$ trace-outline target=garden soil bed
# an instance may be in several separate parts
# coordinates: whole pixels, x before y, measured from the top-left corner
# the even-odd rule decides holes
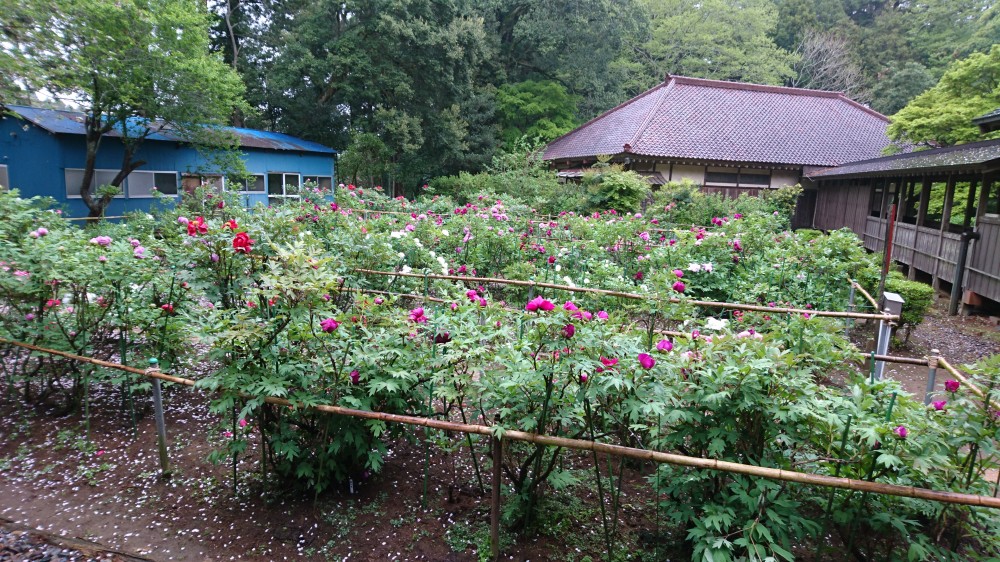
[[[18,553],[0,550],[0,560],[174,560],[181,561],[236,560],[479,560],[477,545],[487,545],[490,502],[488,473],[483,474],[485,493],[480,493],[467,447],[452,455],[430,452],[427,496],[424,500],[424,450],[416,431],[394,441],[382,474],[365,482],[353,482],[318,496],[266,492],[260,484],[257,439],[249,439],[257,457],[241,457],[237,464],[238,486],[234,495],[231,464],[213,465],[206,460],[209,452],[225,440],[216,416],[208,413],[208,400],[200,393],[176,386],[165,395],[172,477],[160,478],[154,423],[150,412],[139,419],[137,436],[118,408],[120,397],[117,390],[94,387],[89,446],[80,415],[60,417],[42,407],[25,407],[22,402],[5,397],[0,403],[0,519],[12,527],[1,536],[17,545]],[[546,508],[545,533],[528,541],[503,537],[505,560],[573,560],[589,555],[595,559],[604,558],[599,508],[594,496],[585,492],[576,501]],[[650,498],[634,492],[650,466],[627,470],[622,499],[620,535],[636,537],[653,534],[654,526],[644,517]],[[54,537],[92,544],[84,554],[51,555],[64,549]],[[592,466],[589,456],[568,455],[567,465]],[[485,466],[487,447],[478,444],[480,466]],[[588,491],[593,472],[580,473]],[[38,532],[21,535],[13,529],[30,529]]]
[[[208,400],[200,393],[176,387],[165,393],[173,475],[169,480],[160,477],[152,416],[148,412],[139,419],[136,433],[119,408],[120,396],[115,388],[94,389],[89,443],[81,416],[58,416],[44,406],[25,406],[16,397],[0,396],[0,560],[189,560],[478,560],[476,545],[487,545],[489,513],[489,474],[483,474],[486,494],[479,490],[468,449],[430,455],[428,489],[424,496],[424,450],[415,431],[393,442],[383,473],[368,481],[342,486],[316,497],[263,490],[254,445],[237,463],[238,486],[234,494],[232,465],[214,465],[205,460],[210,450],[224,440],[218,417],[208,413]],[[527,540],[504,537],[503,560],[549,560],[604,559],[603,542],[598,503],[592,493],[582,492],[574,500],[563,497],[549,508],[540,538]],[[985,317],[947,317],[940,299],[926,321],[913,332],[908,345],[891,353],[920,358],[936,348],[956,367],[1000,351],[1000,331]],[[651,467],[641,466],[626,471],[620,536],[636,541],[656,535],[656,528],[648,516],[651,499],[641,480]],[[906,390],[920,399],[926,387],[926,367],[892,364],[887,375],[900,380]],[[870,349],[871,326],[859,326],[853,334],[863,349]],[[588,470],[579,474],[590,484],[590,458],[569,454],[568,461]],[[486,446],[479,445],[480,466],[485,466]]]

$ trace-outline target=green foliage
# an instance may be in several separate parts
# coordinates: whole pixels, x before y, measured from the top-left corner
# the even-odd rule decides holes
[[[647,199],[651,192],[650,184],[639,173],[623,170],[620,166],[613,166],[597,168],[584,175],[581,184],[582,188],[586,190],[590,199],[589,208],[580,211],[613,209],[622,213],[633,213],[639,210],[642,203]]]
[[[935,291],[929,284],[907,280],[898,271],[892,271],[886,280],[885,291],[899,294],[904,300],[902,315],[900,327],[905,327],[908,335],[913,328],[922,323],[935,298]]]
[[[543,218],[512,196],[487,192],[462,203],[431,193],[415,202],[388,197],[378,190],[346,187],[333,205],[324,191],[304,191],[302,198],[274,208],[242,209],[231,194],[202,194],[122,225],[75,226],[33,201],[0,191],[0,336],[108,359],[118,352],[129,363],[154,355],[179,375],[198,360],[198,388],[212,392],[212,410],[221,424],[212,459],[227,463],[261,442],[267,489],[322,491],[343,480],[376,476],[388,461],[390,440],[409,437],[433,451],[456,451],[464,439],[425,427],[414,433],[388,421],[328,415],[311,408],[321,405],[443,419],[485,417],[499,436],[514,430],[651,449],[775,468],[943,490],[993,493],[984,475],[997,467],[997,415],[965,387],[935,397],[942,407],[925,407],[890,380],[873,382],[838,320],[771,311],[772,306],[836,309],[846,306],[846,278],[874,268],[856,236],[849,231],[793,233],[784,228],[795,188],[767,199],[723,199],[670,185],[641,213],[565,213]],[[659,514],[688,555],[701,559],[790,559],[789,553],[837,546],[839,556],[847,540],[865,559],[942,558],[948,550],[971,560],[986,560],[1000,553],[996,513],[960,511],[924,501],[826,490],[713,471],[661,466],[651,477],[644,498],[657,493]],[[592,463],[566,458],[566,449],[509,441],[503,456],[506,520],[516,531],[547,533],[594,553],[595,520],[603,527],[608,560],[628,556],[619,536],[621,466],[598,457],[602,485],[594,495]],[[123,385],[141,400],[136,379],[27,354],[7,357],[0,382],[10,395],[86,408],[90,385]],[[494,276],[624,291],[647,297],[632,300],[603,294],[424,277],[420,272]],[[690,302],[701,297],[764,304],[764,310],[729,313]],[[449,540],[455,551],[484,545],[482,527],[456,527]],[[995,363],[985,363],[976,379],[992,393],[998,383]],[[716,210],[704,225],[673,223],[675,212],[689,218]],[[362,274],[359,267],[418,273],[413,277]],[[521,169],[513,159],[497,163],[497,177]],[[658,344],[660,330],[684,334]],[[355,517],[344,513],[328,518],[339,525]],[[836,374],[843,386],[826,384]]]
[[[944,146],[984,139],[978,128],[972,123],[972,119],[1000,107],[1000,46],[994,46],[989,53],[975,53],[964,59],[954,63],[935,86],[917,97],[893,117],[893,121],[886,133],[897,141],[934,146]],[[987,134],[985,138],[997,137],[997,132]]]
[[[522,136],[532,142],[548,142],[572,129],[576,123],[576,101],[561,84],[551,81],[530,81],[503,85],[497,90],[497,112],[499,117],[503,140],[508,147],[513,147]]]
[[[659,81],[668,73],[706,78],[768,84],[780,84],[793,75],[792,66],[797,56],[776,46],[771,37],[778,23],[778,12],[770,0],[752,0],[735,4],[724,0],[678,0],[660,1],[642,0],[640,4],[650,17],[650,36],[640,47],[646,72]]]

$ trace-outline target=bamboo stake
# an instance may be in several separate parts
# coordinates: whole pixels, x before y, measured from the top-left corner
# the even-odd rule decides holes
[[[355,268],[354,271],[367,274],[389,276],[463,281],[479,283],[490,283],[551,289],[572,292],[589,293],[638,300],[660,300],[672,303],[685,303],[697,306],[766,312],[773,313],[808,314],[812,316],[865,319],[892,320],[900,320],[899,315],[814,310],[764,306],[711,301],[683,300],[675,297],[665,298],[649,295],[593,288],[568,286],[542,282],[495,278],[448,275],[407,273]]]
[[[875,300],[862,286],[852,279],[849,279],[850,283],[859,291],[872,306],[876,310],[880,310],[878,304]]]
[[[464,424],[436,419],[353,409],[328,405],[302,406],[282,398],[264,397],[264,402],[289,408],[307,408],[320,412],[444,430],[491,436],[499,434],[503,439],[527,442],[541,445],[588,451],[666,464],[755,476],[775,480],[903,497],[909,497],[947,503],[1000,509],[1000,498],[880,483],[722,461],[575,439],[542,435],[516,430],[504,430],[495,426]],[[145,371],[104,361],[0,338],[0,342],[50,354],[143,375],[188,386],[194,386],[196,381],[189,379]]]
[[[942,366],[953,376],[968,387],[977,396],[986,400],[987,398],[984,392],[975,384],[963,375],[946,360],[942,357],[938,357],[938,363]],[[996,411],[1000,411],[1000,404],[989,399],[989,403]]]

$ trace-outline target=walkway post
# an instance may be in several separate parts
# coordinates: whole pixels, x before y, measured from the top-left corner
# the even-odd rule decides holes
[[[966,266],[968,251],[972,241],[980,239],[980,234],[970,229],[966,229],[961,235],[959,252],[954,273],[949,306],[949,315],[954,316],[958,314],[959,303],[962,291]]]

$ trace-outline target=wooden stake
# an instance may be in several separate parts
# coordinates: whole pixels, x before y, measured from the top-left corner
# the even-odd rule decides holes
[[[161,379],[157,378],[153,378],[153,391],[154,413],[158,442],[158,446],[161,471],[161,478],[168,479],[171,474],[169,463],[166,432],[161,390]],[[150,369],[145,374],[151,375],[159,372],[158,360],[154,358],[149,359]]]
[[[491,511],[490,545],[491,551],[491,560],[495,562],[499,560],[499,530],[501,499],[501,483],[502,475],[501,471],[502,463],[503,439],[493,436],[492,494]]]

